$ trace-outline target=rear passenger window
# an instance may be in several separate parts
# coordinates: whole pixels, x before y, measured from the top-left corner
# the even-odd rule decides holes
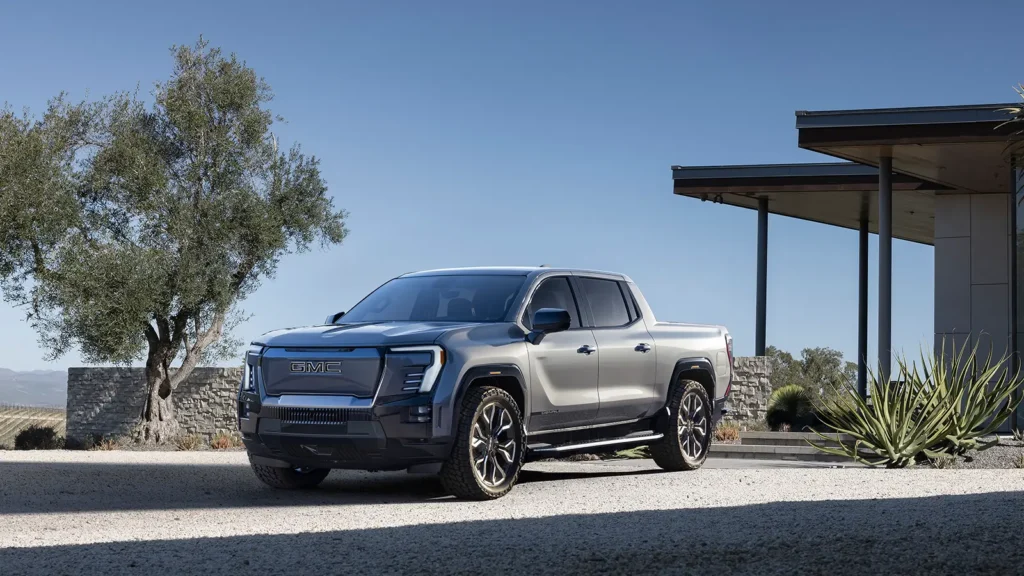
[[[634,321],[639,318],[640,314],[639,314],[635,300],[632,295],[629,286],[626,282],[619,282],[620,288],[624,296],[628,309],[630,322]]]
[[[623,326],[630,323],[630,315],[621,289],[617,281],[591,278],[580,278],[579,282],[589,302],[594,319],[594,328]]]

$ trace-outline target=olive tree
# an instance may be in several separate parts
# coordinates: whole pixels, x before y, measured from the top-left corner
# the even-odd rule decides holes
[[[0,109],[0,286],[7,301],[25,309],[27,317],[51,359],[77,348],[87,362],[125,364],[144,360],[147,400],[140,414],[139,439],[165,441],[177,433],[172,394],[200,362],[214,360],[238,349],[222,337],[240,317],[238,304],[266,278],[272,276],[282,255],[312,246],[339,244],[346,235],[345,212],[334,207],[315,157],[303,154],[298,145],[282,151],[270,128],[277,119],[266,107],[273,96],[267,84],[234,55],[226,56],[201,39],[193,46],[173,47],[174,69],[168,81],[157,84],[148,105],[133,94],[117,94],[99,101],[70,102],[63,94],[52,100],[42,117]]]

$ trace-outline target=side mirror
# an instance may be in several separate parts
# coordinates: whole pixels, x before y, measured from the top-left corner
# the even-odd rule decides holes
[[[344,316],[345,312],[342,311],[327,317],[324,323],[326,325],[330,325],[335,323],[339,319]]]
[[[537,343],[542,335],[566,330],[570,327],[571,321],[571,316],[565,309],[543,308],[534,313],[532,320],[533,330],[528,336],[530,343]]]

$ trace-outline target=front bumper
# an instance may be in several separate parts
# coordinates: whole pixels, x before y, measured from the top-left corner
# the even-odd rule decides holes
[[[306,467],[370,470],[397,470],[443,462],[451,452],[452,438],[432,436],[433,413],[429,422],[416,422],[413,414],[417,407],[430,406],[430,397],[414,397],[364,408],[312,408],[263,406],[259,394],[244,392],[239,396],[239,426],[244,445],[255,463],[284,467]],[[420,409],[433,412],[432,408]]]

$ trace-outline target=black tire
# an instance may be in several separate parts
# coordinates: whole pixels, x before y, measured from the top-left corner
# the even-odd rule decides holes
[[[442,467],[440,478],[446,491],[461,499],[490,500],[502,497],[510,491],[515,484],[522,466],[525,449],[525,432],[519,407],[511,396],[503,390],[495,387],[482,386],[470,389],[462,402],[458,428],[452,453]],[[513,441],[509,450],[508,439]],[[479,441],[474,447],[474,437]]]
[[[260,465],[253,463],[250,457],[250,464],[257,477],[264,483],[275,489],[311,489],[319,485],[330,474],[330,469],[316,468],[283,468]]]
[[[650,446],[652,456],[656,464],[664,470],[673,471],[686,471],[699,469],[706,459],[710,445],[712,433],[712,407],[705,388],[699,382],[688,380],[680,380],[674,384],[669,392],[668,417],[664,419],[660,430],[664,435],[663,439]]]

